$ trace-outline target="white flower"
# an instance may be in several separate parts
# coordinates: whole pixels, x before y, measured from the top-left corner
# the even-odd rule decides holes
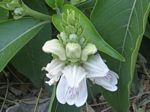
[[[52,39],[54,40],[50,40],[46,42],[42,48],[43,51],[47,53],[51,53],[56,55],[60,58],[59,59],[63,61],[66,60],[65,49],[61,43],[60,43],[58,39]]]
[[[117,90],[118,76],[116,73],[110,70],[109,69],[102,59],[99,54],[94,55],[97,51],[96,45],[89,43],[83,48],[77,43],[70,42],[65,45],[61,44],[58,39],[54,39],[50,41],[47,41],[43,47],[43,51],[57,55],[60,58],[52,60],[52,62],[48,64],[47,65],[44,69],[48,72],[46,75],[50,80],[45,82],[50,85],[55,84],[59,80],[58,85],[56,91],[56,96],[59,102],[63,104],[67,103],[67,104],[71,105],[75,105],[78,107],[84,105],[87,99],[88,94],[87,89],[86,78],[88,78],[94,82],[94,83],[99,85],[103,87],[105,89],[112,92]],[[82,65],[81,62],[80,62],[82,59]],[[90,58],[88,57],[91,56]],[[67,66],[66,64],[67,61]]]

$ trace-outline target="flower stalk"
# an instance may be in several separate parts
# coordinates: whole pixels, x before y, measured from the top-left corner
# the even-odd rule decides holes
[[[56,83],[53,87],[52,96],[51,96],[49,105],[48,112],[52,112],[52,108],[55,98],[56,94],[55,96],[56,92]]]
[[[26,5],[27,4],[22,3],[22,8],[26,11],[24,12],[26,16],[27,15],[33,17],[37,19],[44,20],[51,20],[51,16],[41,13],[30,8]]]

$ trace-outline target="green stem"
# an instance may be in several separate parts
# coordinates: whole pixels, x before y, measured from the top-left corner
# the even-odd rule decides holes
[[[50,99],[50,102],[48,112],[52,112],[52,109],[53,103],[55,99],[56,89],[56,85],[54,85],[52,95]]]
[[[51,16],[41,13],[37,11],[33,10],[23,3],[22,6],[25,10],[25,15],[28,15],[38,19],[45,20],[51,20]]]

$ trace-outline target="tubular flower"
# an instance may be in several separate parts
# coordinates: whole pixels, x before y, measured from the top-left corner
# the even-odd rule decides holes
[[[60,39],[62,35],[66,37],[64,38],[59,41],[58,39],[54,39],[46,42],[43,47],[42,50],[48,53],[51,53],[56,56],[54,58],[51,62],[47,64],[47,66],[43,68],[47,72],[46,76],[51,80],[45,82],[50,85],[55,84],[57,81],[58,83],[56,91],[56,96],[58,101],[63,104],[67,103],[69,105],[74,105],[78,107],[84,105],[87,99],[88,95],[87,88],[86,79],[90,79],[92,81],[96,84],[99,85],[105,89],[112,92],[117,90],[118,76],[115,72],[111,71],[108,67],[104,62],[99,54],[94,54],[98,51],[95,45],[91,43],[83,44],[85,45],[81,45],[78,43],[78,39],[80,43],[80,38],[77,35],[73,34],[67,36],[65,33],[62,33],[61,32]]]

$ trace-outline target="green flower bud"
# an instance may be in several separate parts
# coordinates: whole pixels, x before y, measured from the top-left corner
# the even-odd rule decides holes
[[[66,33],[65,32],[61,32],[59,36],[60,36],[60,37],[63,42],[63,44],[66,44],[67,43],[68,37]]]
[[[77,31],[77,30],[74,26],[70,25],[69,25],[65,27],[65,31],[72,34],[72,33],[76,33]]]
[[[66,54],[68,58],[76,59],[80,58],[81,54],[81,46],[77,43],[68,43],[66,46]]]
[[[83,31],[82,27],[80,26],[77,31],[77,35],[81,35]]]
[[[78,35],[78,36],[81,35],[82,31],[83,33],[83,29],[80,23],[80,18],[79,17],[80,15],[75,13],[75,11],[73,10],[69,10],[69,9],[65,12],[67,13],[62,13],[61,17],[62,15],[62,25],[63,29],[67,34],[71,34],[74,33]]]
[[[75,11],[71,10],[67,10],[67,23],[73,25],[74,25],[76,20],[75,15]]]
[[[80,38],[79,42],[82,47],[84,47],[86,43],[86,41],[84,37],[80,37]]]
[[[70,34],[69,39],[70,42],[78,42],[78,36],[75,34]]]
[[[24,16],[24,10],[21,6],[20,8],[17,8],[15,9],[13,15],[14,13],[14,19],[19,19]]]
[[[63,24],[67,24],[67,14],[66,13],[62,13],[61,17],[62,15],[62,20]]]
[[[8,1],[7,5],[6,3],[6,8],[9,10],[16,10],[14,9],[21,6],[21,3],[20,5],[19,0],[11,0],[13,1]]]
[[[83,61],[87,61],[89,55],[95,54],[97,51],[97,49],[95,45],[90,43],[89,43],[83,48],[82,53],[81,60]]]
[[[17,8],[14,10],[14,14],[17,15],[22,15],[24,11],[24,9],[22,8]]]

